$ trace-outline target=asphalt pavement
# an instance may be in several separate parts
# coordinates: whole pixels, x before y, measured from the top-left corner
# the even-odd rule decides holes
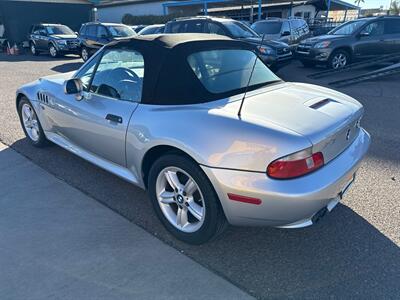
[[[81,61],[72,57],[53,60],[44,56],[35,57],[29,56],[9,57],[0,55],[0,125],[0,140],[31,160],[35,164],[100,202],[127,219],[245,291],[259,298],[400,298],[400,127],[400,95],[399,78],[395,77],[364,83],[341,89],[361,102],[365,107],[365,116],[361,124],[372,134],[372,146],[359,172],[355,183],[342,202],[334,211],[313,227],[295,230],[268,228],[230,228],[219,240],[200,246],[190,246],[177,241],[166,232],[154,215],[145,192],[92,165],[56,146],[40,149],[32,148],[25,139],[15,111],[15,91],[18,86],[44,75],[70,71],[80,67]],[[304,81],[326,85],[329,80],[319,81],[307,79],[306,75],[318,70],[303,68],[299,63],[295,62],[278,72],[279,76],[288,81]]]

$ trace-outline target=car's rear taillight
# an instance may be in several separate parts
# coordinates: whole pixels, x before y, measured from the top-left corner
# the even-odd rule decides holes
[[[324,158],[322,152],[312,153],[311,148],[304,150],[279,159],[274,161],[268,166],[267,171],[268,176],[278,179],[286,179],[293,178],[305,175],[323,166],[324,164]]]

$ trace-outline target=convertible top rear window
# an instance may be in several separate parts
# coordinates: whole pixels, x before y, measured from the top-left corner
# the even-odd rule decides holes
[[[228,49],[224,50],[211,50],[194,53],[188,56],[188,62],[191,68],[197,77],[208,91],[214,94],[219,94],[242,89],[248,85],[251,86],[266,84],[280,80],[274,73],[270,71],[266,65],[257,57],[255,53],[249,50],[235,49]],[[250,77],[254,66],[254,70],[250,81]]]

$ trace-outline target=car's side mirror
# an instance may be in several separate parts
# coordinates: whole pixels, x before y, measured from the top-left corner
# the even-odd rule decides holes
[[[72,95],[76,95],[76,100],[80,101],[81,100],[83,99],[83,86],[82,81],[78,78],[71,78],[73,79],[66,80],[64,84],[64,90],[65,94]]]
[[[281,33],[282,38],[284,36],[289,36],[290,35],[290,31],[285,31]]]

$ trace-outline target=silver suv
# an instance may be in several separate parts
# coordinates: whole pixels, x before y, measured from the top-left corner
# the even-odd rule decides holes
[[[300,41],[304,40],[310,36],[310,31],[308,25],[304,19],[288,19],[272,18],[265,20],[259,21],[252,24],[251,28],[255,31],[261,36],[265,35],[265,39],[270,40],[275,40],[283,42],[289,45],[292,50],[296,48]]]

